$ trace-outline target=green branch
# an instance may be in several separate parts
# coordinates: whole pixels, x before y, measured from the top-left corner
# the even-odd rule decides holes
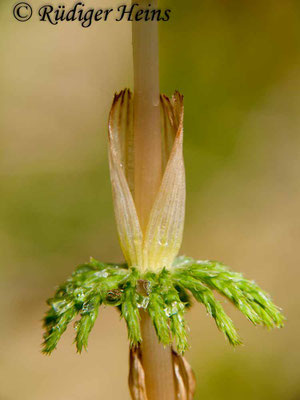
[[[210,261],[196,261],[187,257],[177,257],[171,270],[162,269],[159,274],[149,273],[141,275],[137,269],[129,268],[124,264],[119,265],[100,263],[93,259],[89,263],[79,266],[69,279],[57,289],[54,297],[48,300],[49,309],[44,319],[45,334],[44,335],[43,352],[49,354],[55,349],[60,338],[71,321],[79,314],[79,319],[75,324],[76,334],[75,341],[78,353],[87,348],[88,337],[98,315],[99,305],[104,304],[118,307],[121,312],[121,317],[126,320],[131,347],[142,341],[139,320],[139,308],[147,310],[152,320],[159,340],[165,345],[171,344],[175,340],[178,352],[183,353],[188,347],[184,314],[190,305],[190,293],[196,301],[203,304],[208,314],[213,317],[219,330],[225,334],[231,344],[236,345],[241,343],[233,323],[213,294],[213,290],[218,292],[233,303],[253,324],[265,326],[269,328],[282,327],[284,318],[278,307],[273,304],[269,296],[258,286],[252,281],[245,279],[241,274],[231,271],[221,263]]]
[[[218,262],[212,261],[196,261],[190,258],[184,257],[178,257],[175,275],[185,278],[188,282],[193,279],[203,283],[213,290],[215,290],[228,299],[255,325],[262,325],[269,328],[278,327],[282,327],[284,319],[279,308],[272,303],[270,296],[259,287],[254,281],[250,281],[246,279],[239,273],[234,272],[224,265]]]

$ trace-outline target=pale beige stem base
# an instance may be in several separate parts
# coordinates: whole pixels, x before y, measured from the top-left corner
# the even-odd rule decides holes
[[[145,376],[147,395],[148,400],[176,400],[175,393],[171,347],[169,346],[165,348],[158,340],[151,318],[147,312],[141,311],[141,326],[143,341],[141,345],[143,364]]]

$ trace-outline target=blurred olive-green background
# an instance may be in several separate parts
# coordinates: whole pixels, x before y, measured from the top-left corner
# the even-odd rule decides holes
[[[170,22],[160,23],[161,87],[169,95],[177,88],[185,95],[185,158],[187,174],[187,204],[185,234],[181,252],[197,258],[220,260],[254,279],[269,292],[282,308],[288,320],[284,329],[270,332],[252,326],[229,305],[225,306],[237,325],[245,345],[235,350],[229,346],[199,304],[188,315],[191,349],[186,355],[195,370],[198,381],[197,399],[216,400],[300,400],[299,363],[299,292],[300,112],[300,6],[298,0],[222,0],[194,1],[164,0],[159,6],[172,8]],[[16,22],[12,15],[13,1],[2,0],[0,6],[1,27],[0,172],[1,323],[0,336],[0,400],[60,400],[129,399],[127,388],[128,350],[125,325],[113,309],[102,309],[90,337],[89,352],[80,356],[75,353],[72,328],[67,331],[51,358],[39,354],[42,337],[41,319],[46,308],[45,299],[53,294],[55,285],[65,279],[77,265],[92,256],[100,260],[119,261],[122,257],[118,244],[114,222],[106,149],[106,124],[113,93],[125,87],[132,87],[131,28],[128,22],[99,22],[84,30],[76,21],[53,26],[38,21],[37,16],[25,23]],[[88,0],[86,5],[96,7],[115,7],[122,2],[113,0]],[[39,0],[29,0],[34,10],[44,4]]]

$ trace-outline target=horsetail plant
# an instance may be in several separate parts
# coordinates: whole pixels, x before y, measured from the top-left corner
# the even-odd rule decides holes
[[[103,263],[91,258],[89,262],[79,266],[68,280],[59,286],[53,298],[48,300],[49,309],[44,319],[45,330],[43,352],[49,354],[55,349],[61,336],[71,321],[77,316],[75,341],[78,353],[87,348],[88,338],[97,317],[100,304],[116,307],[127,324],[130,347],[129,389],[133,400],[192,400],[194,395],[195,383],[191,368],[183,356],[188,347],[186,323],[184,317],[193,299],[202,304],[214,320],[218,328],[232,345],[240,344],[241,340],[232,321],[214,295],[216,291],[233,304],[255,325],[260,325],[268,328],[281,327],[284,319],[278,307],[273,304],[269,296],[253,281],[248,280],[218,261],[201,261],[178,255],[182,239],[185,209],[185,177],[183,157],[183,96],[177,92],[170,98],[159,94],[158,63],[158,41],[157,22],[133,21],[134,94],[126,89],[115,95],[109,118],[109,162],[115,214],[119,239],[126,262],[121,264]],[[142,0],[140,6],[149,4]]]

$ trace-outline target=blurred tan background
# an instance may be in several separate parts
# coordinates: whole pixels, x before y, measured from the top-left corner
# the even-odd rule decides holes
[[[185,154],[188,193],[185,236],[181,252],[197,258],[220,260],[253,279],[272,294],[275,302],[282,307],[288,320],[285,329],[270,332],[252,326],[229,305],[225,305],[238,327],[245,345],[235,350],[229,346],[199,304],[188,315],[191,350],[186,354],[197,374],[198,388],[196,399],[300,400],[299,363],[299,246],[300,74],[300,3],[296,0],[226,0],[196,1],[162,0],[160,6],[172,9],[170,22],[160,23],[161,65],[161,88],[169,95],[177,88],[185,95]],[[127,86],[132,87],[131,28],[128,22],[98,22],[85,30],[76,23],[65,23],[55,26],[39,22],[36,17],[23,24],[12,18],[12,1],[2,0],[0,6],[1,31],[0,170],[1,325],[0,334],[0,400],[60,400],[129,399],[127,388],[127,346],[126,329],[117,312],[110,309],[102,309],[90,337],[89,352],[80,356],[75,353],[72,328],[67,331],[51,358],[39,354],[42,337],[41,320],[46,307],[45,299],[53,294],[55,286],[69,275],[77,264],[84,262],[91,256],[103,261],[119,261],[121,257],[114,224],[106,149],[106,123],[113,93]],[[114,0],[88,1],[87,5],[97,7],[115,7],[121,3]],[[34,10],[44,4],[38,0],[29,0]]]

